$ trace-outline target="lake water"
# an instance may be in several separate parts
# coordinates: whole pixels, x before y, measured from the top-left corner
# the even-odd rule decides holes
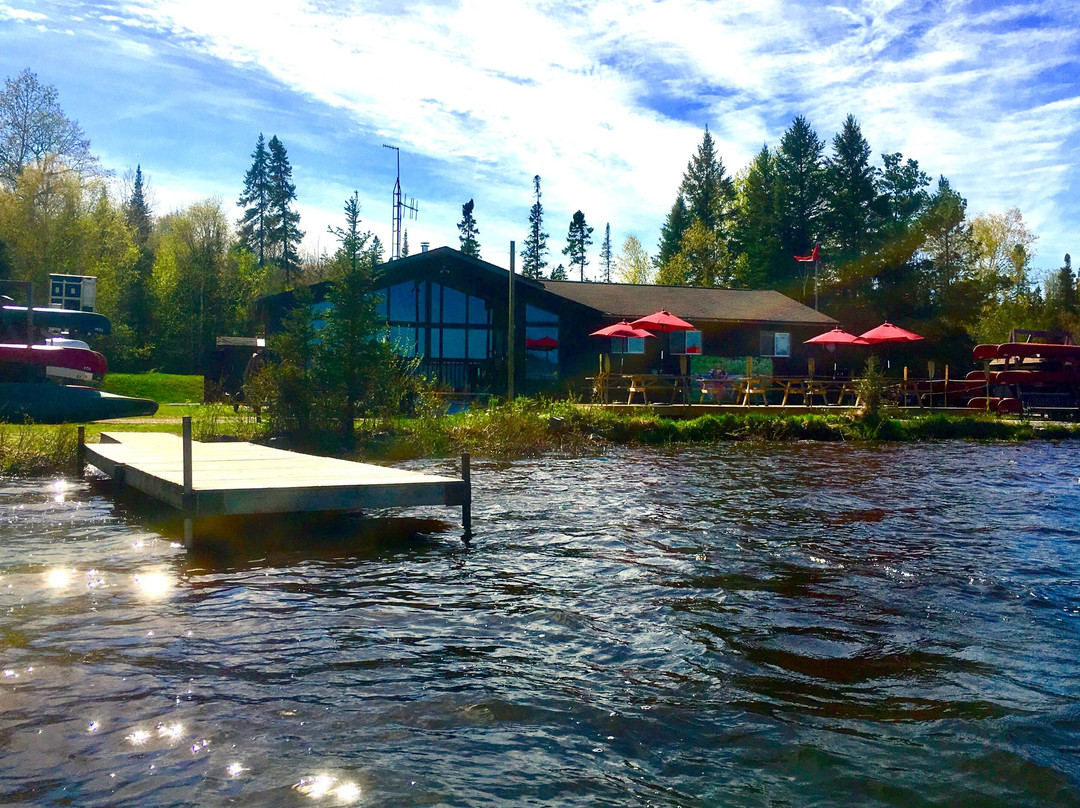
[[[618,449],[597,457],[540,459],[498,464],[474,460],[475,541],[463,547],[457,510],[427,511],[448,521],[443,531],[415,538],[318,522],[245,524],[244,531],[314,546],[212,559],[189,557],[152,507],[113,502],[100,482],[42,480],[0,483],[0,805],[93,806],[577,805],[602,806],[1077,806],[1080,802],[1080,466],[1075,444],[986,445],[948,443],[871,448],[821,444],[729,445],[680,451]],[[452,463],[418,462],[408,467],[452,473]]]

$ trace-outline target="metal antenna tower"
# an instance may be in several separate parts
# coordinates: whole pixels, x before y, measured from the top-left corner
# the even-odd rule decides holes
[[[391,244],[391,253],[390,260],[395,260],[401,258],[402,223],[404,212],[408,210],[410,219],[416,219],[419,211],[419,203],[415,199],[411,204],[401,190],[400,177],[400,149],[396,146],[383,144],[384,148],[395,150],[397,166],[396,179],[392,199]]]

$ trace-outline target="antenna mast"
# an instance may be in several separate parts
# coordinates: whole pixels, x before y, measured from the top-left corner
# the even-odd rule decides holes
[[[404,212],[408,210],[410,219],[415,219],[419,211],[419,205],[417,201],[409,202],[401,190],[400,177],[400,149],[396,146],[383,144],[383,147],[394,150],[396,155],[396,179],[392,197],[391,244],[391,253],[390,260],[401,259],[402,223]]]

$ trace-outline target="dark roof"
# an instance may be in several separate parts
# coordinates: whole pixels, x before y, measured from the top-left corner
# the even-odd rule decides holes
[[[590,283],[543,280],[540,284],[551,293],[594,309],[611,318],[633,320],[659,310],[664,309],[692,323],[753,322],[816,326],[836,326],[837,321],[778,292],[769,290],[734,290],[714,288],[662,286],[629,284]]]

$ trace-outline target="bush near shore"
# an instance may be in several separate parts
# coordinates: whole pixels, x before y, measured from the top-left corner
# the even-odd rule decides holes
[[[352,455],[358,459],[393,460],[455,455],[466,451],[478,456],[506,459],[550,453],[592,453],[613,445],[697,445],[728,441],[923,441],[948,440],[1012,441],[1080,439],[1080,424],[1018,420],[1006,421],[980,414],[856,415],[848,413],[792,414],[751,412],[711,414],[691,419],[673,419],[644,409],[618,413],[569,401],[519,399],[512,403],[498,402],[447,415],[443,406],[428,405],[413,417],[358,422],[359,452]],[[77,427],[73,425],[0,424],[0,475],[29,476],[71,471],[76,463]],[[258,441],[269,440],[265,425],[244,409],[238,414],[225,405],[192,405],[182,409],[193,417],[193,434],[198,441],[227,437]],[[114,423],[87,426],[87,442],[95,442],[100,431],[152,430],[179,433],[181,428],[176,418],[160,418],[137,424]],[[291,437],[287,446],[333,454],[345,454],[331,436]]]

